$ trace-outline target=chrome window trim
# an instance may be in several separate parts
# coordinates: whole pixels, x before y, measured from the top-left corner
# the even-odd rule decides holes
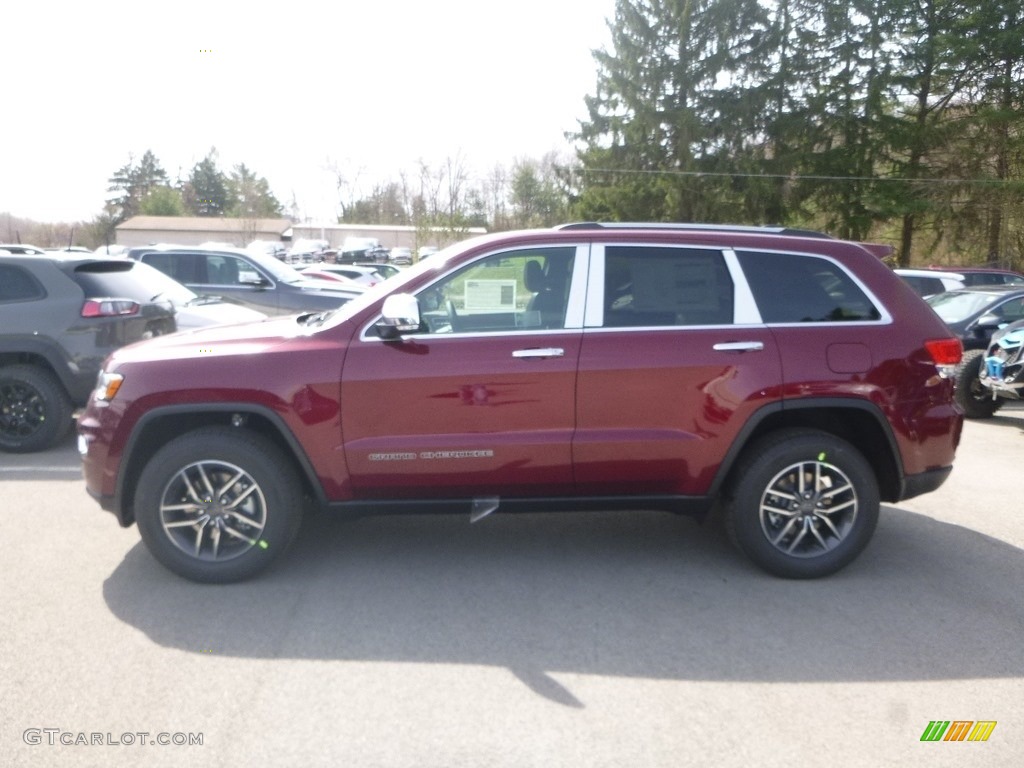
[[[732,248],[725,248],[722,253],[734,285],[734,325],[745,326],[760,326],[764,324],[749,284],[740,264],[736,251]]]
[[[743,325],[762,325],[752,294],[739,265],[735,252],[721,246],[682,243],[616,242],[612,243],[594,243],[591,255],[589,295],[599,299],[588,303],[584,325],[585,331],[632,331],[673,330],[736,327],[738,316],[744,319]],[[633,247],[655,249],[681,249],[713,252],[722,256],[734,285],[733,322],[725,324],[648,326],[604,327],[604,303],[606,248],[609,244],[615,247]],[[741,300],[747,302],[739,313]]]
[[[888,310],[884,303],[877,297],[859,277],[834,257],[824,254],[791,249],[755,248],[733,248],[738,261],[738,250],[762,253],[786,255],[820,259],[831,263],[844,273],[864,294],[879,311],[881,317],[876,320],[863,320],[815,322],[765,323],[769,327],[846,327],[891,325],[894,321],[893,316]]]
[[[451,333],[425,333],[403,334],[398,339],[388,340],[390,344],[398,340],[408,340],[486,338],[502,338],[506,337],[563,335],[569,332],[582,330],[586,304],[586,293],[589,269],[591,262],[590,245],[586,243],[569,244],[565,243],[550,243],[498,248],[484,252],[471,260],[457,264],[435,276],[431,281],[416,289],[413,295],[417,296],[456,272],[466,268],[479,261],[500,254],[547,249],[575,248],[573,271],[567,304],[565,321],[562,328],[552,329],[519,329],[488,332]],[[358,337],[360,341],[382,343],[386,341],[378,336],[373,329],[382,316],[379,310],[363,327]]]

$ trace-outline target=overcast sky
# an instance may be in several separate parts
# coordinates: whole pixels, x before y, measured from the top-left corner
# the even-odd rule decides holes
[[[37,0],[5,4],[3,19],[4,118],[0,130],[0,211],[41,221],[89,220],[103,208],[108,179],[117,168],[151,148],[172,179],[187,172],[215,146],[224,172],[240,161],[269,180],[273,192],[286,205],[295,195],[304,215],[332,216],[337,208],[332,164],[366,183],[416,169],[419,159],[435,165],[455,156],[481,174],[495,164],[571,149],[563,137],[585,114],[584,97],[594,92],[597,69],[591,51],[606,46],[615,0],[518,0],[513,4],[471,0],[392,0],[264,3],[227,0],[153,2]]]

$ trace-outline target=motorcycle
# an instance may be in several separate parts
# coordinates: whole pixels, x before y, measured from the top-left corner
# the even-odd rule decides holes
[[[1008,325],[994,333],[985,354],[979,374],[979,383],[990,392],[993,398],[1016,400],[1024,399],[1024,321],[1018,321]]]

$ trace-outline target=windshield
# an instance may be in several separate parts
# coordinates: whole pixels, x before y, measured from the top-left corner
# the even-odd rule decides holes
[[[274,257],[258,252],[253,251],[247,252],[246,256],[271,275],[276,281],[286,283],[293,283],[307,280],[297,270]]]
[[[995,303],[996,296],[990,293],[968,292],[947,292],[930,297],[926,300],[945,323],[956,323],[961,322],[983,311]]]

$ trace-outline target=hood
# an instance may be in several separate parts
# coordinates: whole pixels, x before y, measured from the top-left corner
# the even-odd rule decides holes
[[[311,279],[307,279],[290,284],[303,290],[303,291],[320,293],[330,295],[341,295],[351,297],[361,294],[363,291],[343,284],[326,280]]]
[[[251,322],[265,319],[267,315],[254,309],[227,302],[218,302],[214,303],[186,305],[177,307],[175,317],[178,330],[192,330],[211,326]]]
[[[210,326],[193,330],[185,330],[126,346],[115,352],[111,358],[116,362],[131,362],[151,360],[157,358],[164,360],[187,360],[199,357],[259,354],[266,352],[297,337],[308,336],[312,329],[299,324],[297,314],[258,321],[227,325]]]

